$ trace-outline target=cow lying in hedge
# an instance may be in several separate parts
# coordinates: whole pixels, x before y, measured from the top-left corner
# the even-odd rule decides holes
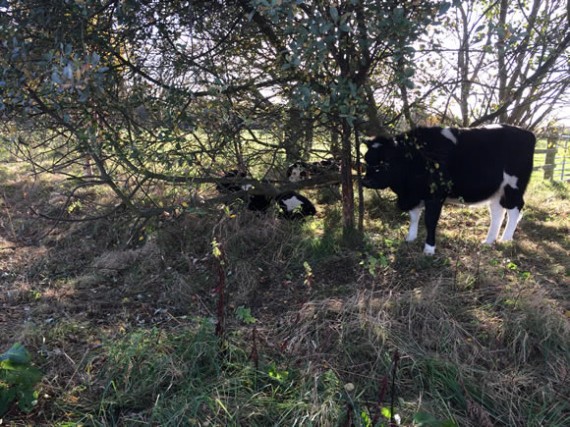
[[[231,178],[232,182],[220,182],[216,187],[219,192],[223,194],[227,194],[236,193],[242,191],[246,193],[238,198],[249,210],[260,212],[267,212],[276,202],[278,206],[280,214],[283,218],[295,220],[316,215],[316,209],[313,203],[306,197],[296,192],[290,191],[282,192],[273,197],[262,194],[250,194],[246,192],[253,188],[253,184],[243,184],[233,178],[238,178],[247,179],[247,173],[242,171],[233,170],[223,174],[225,179]]]

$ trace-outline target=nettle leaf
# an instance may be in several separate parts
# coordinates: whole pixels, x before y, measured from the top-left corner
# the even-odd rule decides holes
[[[9,361],[15,364],[21,364],[21,365],[29,363],[31,359],[28,351],[19,343],[15,343],[8,351],[0,355],[0,361]]]
[[[0,355],[0,417],[8,411],[10,405],[13,401],[17,401],[20,409],[25,412],[30,412],[37,403],[38,392],[33,388],[41,380],[42,376],[41,371],[37,368],[30,365],[31,358],[28,351],[19,343],[16,343],[6,352]]]

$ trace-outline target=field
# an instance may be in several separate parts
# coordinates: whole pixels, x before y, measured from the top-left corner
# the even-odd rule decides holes
[[[481,246],[489,222],[486,209],[446,206],[440,225],[437,256],[422,256],[422,232],[417,243],[405,244],[407,217],[396,210],[391,192],[366,191],[365,243],[355,248],[343,244],[339,206],[320,204],[318,217],[303,224],[293,224],[244,212],[234,216],[220,210],[183,212],[177,217],[160,218],[139,227],[121,216],[88,222],[71,222],[87,205],[112,196],[102,191],[87,190],[76,194],[78,201],[59,222],[43,220],[37,213],[57,212],[64,202],[61,196],[67,182],[60,177],[39,178],[19,163],[1,163],[0,174],[0,354],[17,342],[24,344],[42,374],[37,401],[29,414],[12,405],[2,423],[11,426],[147,426],[390,426],[568,426],[570,420],[570,186],[534,179],[528,191],[527,206],[513,243]]]

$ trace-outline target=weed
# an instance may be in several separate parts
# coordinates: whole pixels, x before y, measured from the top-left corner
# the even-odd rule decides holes
[[[16,343],[6,352],[0,355],[0,417],[4,415],[9,409],[11,404],[16,401],[20,410],[27,413],[31,412],[37,402],[38,394],[35,388],[42,376],[41,372],[31,364],[31,358],[28,352],[20,343]]]
[[[251,310],[250,308],[247,308],[243,306],[239,306],[236,310],[236,316],[242,323],[247,324],[253,324],[257,322],[257,319],[252,315]]]
[[[47,203],[52,193],[69,194],[68,184],[50,180],[33,180],[18,172],[0,173],[4,180],[0,234],[0,319],[3,325],[2,345],[23,341],[32,354],[42,355],[41,395],[30,414],[21,414],[14,405],[3,419],[11,425],[253,425],[320,425],[391,426],[399,415],[402,425],[474,427],[492,425],[565,427],[570,411],[568,300],[569,207],[567,187],[554,189],[548,184],[532,183],[524,216],[513,243],[481,248],[488,221],[488,212],[446,206],[440,224],[439,254],[431,258],[421,256],[421,243],[404,243],[407,218],[397,211],[389,193],[366,193],[366,246],[351,250],[343,242],[340,212],[335,205],[318,211],[325,213],[303,224],[291,224],[246,212],[227,216],[217,210],[183,210],[182,214],[144,224],[122,216],[99,222],[56,224],[42,222],[26,213],[30,202],[44,213],[64,207]],[[66,215],[73,216],[92,208],[97,198],[113,199],[99,189],[93,195],[81,194],[81,209]],[[396,348],[400,357],[394,374],[394,355]],[[157,187],[169,198],[179,196]],[[223,326],[223,333],[216,335],[216,324]]]

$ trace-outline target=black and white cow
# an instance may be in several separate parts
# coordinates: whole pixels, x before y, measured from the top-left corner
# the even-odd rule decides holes
[[[288,191],[279,194],[276,199],[284,218],[294,220],[304,219],[306,217],[316,215],[316,208],[310,200],[298,193],[292,191]]]
[[[231,179],[231,181],[221,182],[217,184],[216,189],[222,194],[229,194],[241,191],[247,191],[253,188],[252,184],[238,182],[238,178],[247,179],[247,174],[246,172],[235,169],[224,174],[223,179]],[[245,194],[244,196],[239,198],[249,210],[261,212],[266,212],[270,207],[272,202],[270,198],[264,195]]]
[[[508,125],[491,125],[478,128],[444,128],[440,127],[418,128],[399,135],[392,139],[380,137],[367,142],[368,150],[365,156],[366,174],[362,181],[363,186],[376,189],[391,188],[396,194],[398,207],[410,214],[410,226],[406,241],[416,240],[421,209],[425,206],[425,221],[427,232],[424,253],[432,256],[435,252],[435,234],[443,203],[449,199],[468,204],[489,203],[491,218],[490,227],[484,243],[492,244],[498,237],[506,211],[508,218],[501,240],[506,242],[512,240],[524,203],[523,196],[531,176],[536,138],[532,132]]]
[[[316,208],[310,200],[298,193],[291,191],[287,191],[279,194],[274,199],[269,196],[261,194],[246,194],[239,198],[249,210],[259,212],[267,212],[271,207],[275,201],[278,204],[282,218],[294,220],[302,219],[316,214]],[[233,170],[224,174],[223,178],[229,180],[218,183],[216,187],[219,192],[223,194],[229,194],[241,191],[248,191],[253,188],[253,184],[244,183],[240,183],[238,177],[244,180],[248,178],[247,173],[239,170]]]
[[[287,179],[291,182],[297,182],[312,178],[312,177],[322,175],[329,172],[340,172],[340,162],[332,158],[314,162],[308,162],[298,161],[288,166],[287,173]]]

